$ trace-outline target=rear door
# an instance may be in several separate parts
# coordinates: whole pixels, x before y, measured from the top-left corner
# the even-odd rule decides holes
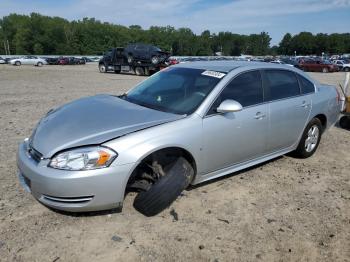
[[[283,70],[267,69],[263,71],[263,81],[269,108],[269,132],[267,150],[269,153],[288,148],[297,143],[299,138],[305,127],[310,113],[312,102],[311,95],[303,94],[299,84],[299,81],[296,73],[288,70]]]
[[[259,157],[265,154],[268,131],[268,106],[264,102],[264,95],[262,86],[261,75],[259,71],[249,71],[241,74],[235,77],[223,90],[213,104],[203,120],[203,151],[206,164],[205,173],[214,171]],[[242,104],[243,110],[239,112],[221,114],[216,112],[216,108],[226,99],[232,99]]]

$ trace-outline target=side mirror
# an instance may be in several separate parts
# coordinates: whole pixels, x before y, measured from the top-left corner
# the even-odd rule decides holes
[[[222,102],[216,110],[219,113],[239,112],[240,111],[243,109],[242,105],[238,102],[234,100],[227,99]]]

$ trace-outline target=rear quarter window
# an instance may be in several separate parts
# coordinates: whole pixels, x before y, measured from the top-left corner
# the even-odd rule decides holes
[[[301,89],[301,93],[304,94],[313,93],[315,92],[315,88],[313,83],[302,76],[298,75],[298,77]]]
[[[268,90],[267,94],[267,98],[266,100],[270,101],[288,98],[300,95],[300,89],[297,77],[294,73],[286,70],[264,70],[265,85]]]

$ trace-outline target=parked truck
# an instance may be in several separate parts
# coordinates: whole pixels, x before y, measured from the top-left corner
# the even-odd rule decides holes
[[[126,72],[129,73],[134,73],[137,75],[149,75],[162,69],[168,66],[168,58],[170,57],[170,53],[162,51],[161,49],[155,46],[146,44],[129,44],[126,48],[122,47],[112,48],[108,50],[100,60],[98,65],[100,73],[105,73],[109,71],[113,71],[116,73]]]

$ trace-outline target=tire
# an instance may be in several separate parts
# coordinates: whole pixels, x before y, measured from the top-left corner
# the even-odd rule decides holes
[[[141,67],[136,67],[135,70],[135,74],[138,76],[143,76],[145,73],[143,68]]]
[[[188,161],[182,157],[178,157],[175,161],[166,172],[166,175],[161,178],[151,186],[151,188],[147,191],[140,192],[136,197],[133,204],[135,209],[141,213],[146,216],[153,216],[158,214],[171,205],[172,202],[176,200],[181,193],[190,183],[194,175],[194,171],[192,167]]]
[[[323,129],[322,126],[321,121],[317,118],[313,118],[306,127],[304,131],[298,146],[296,150],[293,153],[293,155],[299,158],[306,158],[310,157],[314,154],[318,147],[321,139]]]
[[[100,64],[99,67],[100,74],[101,73],[106,73],[107,72],[106,68],[104,64]]]
[[[42,67],[43,65],[43,63],[42,62],[38,62],[37,65],[38,67]]]
[[[151,59],[152,64],[157,65],[160,61],[159,57],[155,56],[154,55]]]
[[[129,64],[133,64],[132,63],[134,60],[132,55],[128,55],[127,57],[127,61]]]
[[[344,70],[345,72],[349,72],[350,70],[350,68],[349,67],[345,67]]]
[[[346,129],[350,129],[350,117],[348,116],[342,116],[339,121],[339,126],[342,128]]]
[[[21,66],[21,62],[20,61],[16,61],[15,64],[17,66]]]
[[[323,74],[324,73],[328,73],[329,71],[330,70],[326,67],[322,69]]]

